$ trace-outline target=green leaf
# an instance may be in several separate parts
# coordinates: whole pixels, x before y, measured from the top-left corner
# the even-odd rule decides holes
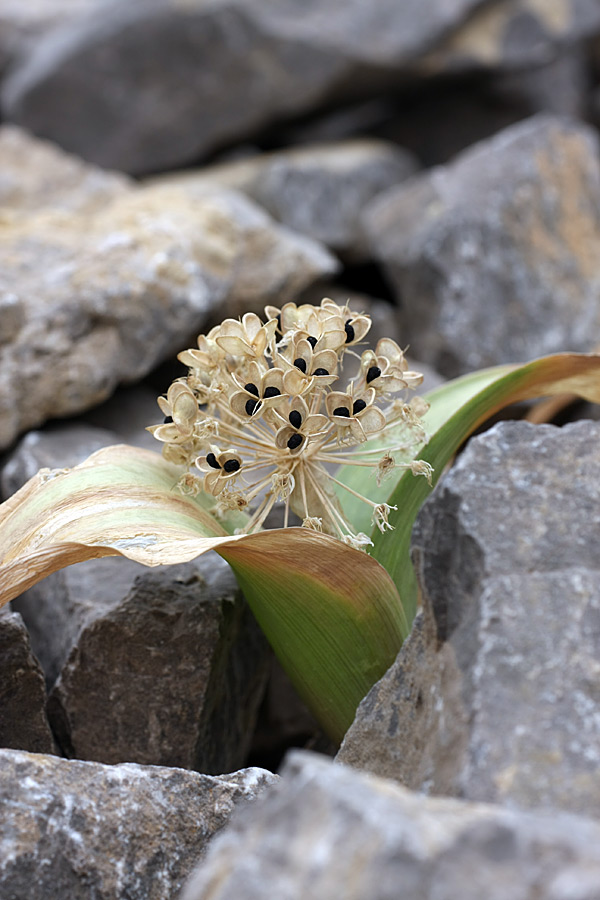
[[[222,546],[218,551],[231,565],[257,620],[299,693],[333,740],[340,741],[352,722],[359,702],[393,662],[408,632],[407,624],[394,583],[385,570],[370,557],[343,544],[334,538],[299,527],[259,533],[235,544]]]
[[[374,545],[371,555],[387,569],[397,586],[409,621],[414,617],[417,603],[417,584],[410,558],[411,533],[417,513],[449,461],[466,438],[493,414],[507,405],[526,399],[566,393],[574,394],[593,402],[600,402],[600,354],[556,354],[519,366],[501,366],[471,374],[444,384],[426,396],[431,405],[424,422],[430,438],[417,456],[434,467],[433,485],[429,485],[424,477],[400,472],[392,482],[384,483],[386,496],[380,498],[399,509],[389,516],[396,531],[384,535],[375,529],[371,535]],[[338,478],[365,492],[365,480],[360,471],[341,471]]]
[[[174,489],[182,472],[155,453],[130,446],[106,447],[72,470],[55,472],[42,471],[0,507],[0,606],[60,567],[95,557],[118,554],[150,566],[188,561],[213,548],[232,564],[257,619],[298,689],[332,739],[340,740],[352,721],[358,703],[394,659],[408,630],[396,588],[388,574],[375,560],[333,538],[303,529],[283,529],[251,535],[231,535],[205,508],[207,497],[191,498]]]

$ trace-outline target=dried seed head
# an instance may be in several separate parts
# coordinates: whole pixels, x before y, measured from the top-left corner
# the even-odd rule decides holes
[[[320,305],[286,303],[283,307],[266,307],[266,322],[249,312],[241,320],[229,319],[198,338],[198,348],[183,351],[178,358],[190,368],[188,376],[176,380],[158,403],[166,421],[149,429],[163,444],[164,457],[192,469],[183,475],[178,485],[183,492],[195,494],[201,489],[215,497],[217,514],[254,507],[244,531],[258,530],[277,499],[291,508],[302,518],[304,527],[336,535],[351,545],[363,549],[371,543],[367,535],[354,533],[337,500],[334,485],[350,490],[330,473],[334,464],[347,464],[373,467],[378,483],[397,466],[431,479],[431,468],[423,460],[414,461],[415,451],[425,438],[421,418],[428,406],[417,397],[409,402],[407,395],[421,380],[419,373],[409,371],[402,350],[393,340],[382,338],[374,350],[362,351],[360,371],[345,384],[341,378],[344,355],[363,342],[371,325],[369,317],[325,298]],[[350,491],[372,508],[373,522],[382,532],[391,527],[387,518],[392,508]],[[369,449],[368,439],[377,438],[377,448]]]

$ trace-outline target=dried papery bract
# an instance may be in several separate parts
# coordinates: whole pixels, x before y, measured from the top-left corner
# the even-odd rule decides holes
[[[251,312],[239,320],[229,319],[198,339],[198,349],[185,350],[178,358],[189,367],[188,377],[178,379],[158,401],[166,422],[149,428],[164,445],[163,455],[187,466],[191,471],[179,481],[182,491],[196,491],[200,477],[204,491],[218,499],[217,511],[244,508],[252,510],[243,532],[251,533],[260,529],[276,500],[284,501],[286,526],[290,509],[300,517],[305,527],[329,533],[362,550],[371,542],[345,518],[335,492],[344,488],[371,508],[372,521],[381,531],[392,527],[387,517],[393,508],[374,501],[337,480],[332,473],[341,463],[372,468],[374,485],[399,466],[430,478],[429,469],[414,465],[414,450],[426,439],[421,420],[428,404],[409,402],[408,395],[422,380],[421,374],[409,370],[402,350],[392,339],[382,338],[373,351],[362,347],[371,324],[368,314],[354,312],[326,297],[319,306],[287,303],[281,308],[266,306],[266,322]],[[344,355],[362,350],[358,375],[346,381],[343,375]],[[370,438],[377,438],[377,449],[363,446]]]

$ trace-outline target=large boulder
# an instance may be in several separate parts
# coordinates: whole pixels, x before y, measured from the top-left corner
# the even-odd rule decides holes
[[[158,185],[124,192],[92,212],[59,209],[53,204],[27,216],[21,210],[7,207],[0,224],[0,449],[9,445],[20,432],[52,418],[80,412],[105,400],[119,383],[135,381],[194,340],[212,315],[218,318],[292,298],[321,277],[336,272],[337,262],[322,245],[278,225],[261,209],[242,194],[220,188],[178,188]]]
[[[600,894],[599,823],[568,814],[536,815],[505,810],[495,806],[424,797],[383,780],[363,775],[313,755],[295,752],[284,766],[279,783],[265,792],[255,805],[239,813],[210,846],[206,859],[181,896],[181,900],[259,900],[269,896],[284,900],[395,900],[400,897],[412,900],[559,900],[595,900]]]
[[[600,816],[600,787],[597,777],[600,758],[600,588],[598,583],[600,526],[600,461],[596,449],[600,434],[600,423],[583,421],[562,428],[518,422],[504,422],[471,442],[419,514],[413,538],[424,608],[396,662],[362,702],[338,756],[340,761],[395,779],[414,789],[530,809],[560,809]]]
[[[403,332],[415,355],[450,377],[470,370],[509,361],[519,361],[562,350],[585,351],[595,346],[600,328],[600,307],[597,301],[600,290],[600,164],[598,137],[589,127],[542,115],[514,126],[462,153],[455,161],[417,177],[375,199],[365,212],[364,220],[373,253],[383,264],[398,295]]]
[[[399,73],[465,21],[486,0],[430,0],[425,7],[419,0],[397,4],[394,0],[316,2],[300,6],[289,2],[266,5],[262,0],[192,0],[183,4],[167,0],[148,0],[136,4],[109,3],[42,38],[11,72],[2,92],[2,104],[6,117],[96,163],[134,173],[164,170],[198,159],[226,143],[236,141],[277,120],[291,118],[339,98],[360,95],[397,83]]]

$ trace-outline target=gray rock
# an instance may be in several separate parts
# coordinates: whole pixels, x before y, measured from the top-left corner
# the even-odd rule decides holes
[[[0,127],[0,209],[5,213],[8,209],[12,212],[21,211],[25,214],[38,211],[42,208],[50,208],[74,213],[93,212],[131,189],[133,181],[120,173],[104,171],[64,152],[51,143],[35,138],[16,126],[5,124]]]
[[[269,671],[270,650],[242,597],[229,566],[213,553],[192,563],[149,570],[130,561],[107,558],[73,566],[47,578],[12,603],[27,622],[33,644],[52,689],[47,710],[54,733],[65,756],[111,763],[131,761],[143,764],[178,766],[216,775],[245,764]]]
[[[20,615],[3,608],[0,612],[0,747],[17,749],[40,753],[54,753],[54,743],[46,715],[46,696],[43,673],[38,662],[32,653],[28,634]]]
[[[118,436],[109,430],[78,424],[66,424],[50,430],[30,432],[21,439],[9,456],[0,473],[0,496],[6,500],[37,473],[40,468],[67,468],[77,465],[98,449],[118,442]]]
[[[505,810],[494,806],[423,797],[380,779],[368,777],[309,754],[297,752],[289,756],[280,781],[249,809],[241,811],[214,841],[201,868],[185,887],[180,900],[262,900],[267,896],[285,900],[340,900],[395,900],[399,897],[422,900],[562,900],[595,900],[600,894],[600,826],[591,820],[566,814],[536,815]]]
[[[600,329],[600,314],[597,299],[600,288],[600,171],[597,137],[589,128],[544,115],[515,126],[461,154],[455,161],[379,196],[367,209],[364,220],[374,255],[383,262],[400,298],[403,332],[415,355],[448,376],[502,362],[528,359],[558,350],[590,350]]]
[[[0,10],[0,73],[23,54],[32,48],[41,37],[53,29],[59,27],[76,16],[88,12],[100,3],[105,3],[107,0],[54,0],[50,3],[45,0],[29,0],[25,3],[20,0],[3,0]]]
[[[485,4],[485,0],[430,0],[425,7],[417,0],[400,4],[389,0],[368,3],[324,0],[301,6],[290,2],[266,4],[260,0],[192,0],[183,4],[165,0],[149,0],[134,4],[113,3],[47,36],[10,72],[1,95],[5,117],[98,164],[134,173],[165,170],[195,160],[229,142],[236,142],[272,122],[298,115],[343,97],[350,98],[380,91],[383,84],[396,88],[399,73],[412,67],[413,61],[461,24],[472,12]]]
[[[275,224],[266,213],[241,194],[220,189],[188,190],[159,186],[126,192],[94,213],[75,214],[48,208],[26,218],[18,211],[2,219],[0,295],[10,310],[10,329],[3,337],[0,365],[0,448],[5,447],[21,432],[51,418],[80,412],[105,400],[119,383],[138,380],[158,363],[189,344],[218,308],[224,317],[265,303],[290,299],[318,278],[336,271],[337,261],[319,244]]]
[[[67,900],[164,900],[175,896],[198,857],[203,856],[211,837],[225,825],[235,808],[255,799],[277,777],[259,769],[250,769],[217,778],[175,769],[123,765],[114,767],[5,750],[0,752],[0,800],[3,812],[0,828],[0,895],[15,900],[63,898]]]
[[[242,191],[262,206],[278,221],[298,232],[320,241],[337,253],[356,262],[364,259],[367,251],[359,224],[361,214],[366,204],[384,190],[395,186],[417,171],[416,159],[400,148],[386,142],[365,139],[327,144],[318,144],[271,153],[180,174],[166,176],[168,182],[176,184],[217,183]]]
[[[519,70],[549,63],[560,53],[581,41],[596,36],[600,30],[600,8],[595,0],[549,0],[543,3],[536,0],[498,0],[483,6],[428,54],[420,64],[428,74],[477,68],[499,71]]]
[[[599,816],[600,796],[597,774],[600,758],[600,587],[598,583],[600,522],[596,511],[600,502],[600,461],[595,450],[600,434],[599,423],[583,421],[560,428],[517,422],[502,423],[472,441],[420,513],[414,533],[415,554],[423,592],[423,613],[394,665],[361,704],[337,759],[398,780],[411,788],[524,808],[556,808]]]

